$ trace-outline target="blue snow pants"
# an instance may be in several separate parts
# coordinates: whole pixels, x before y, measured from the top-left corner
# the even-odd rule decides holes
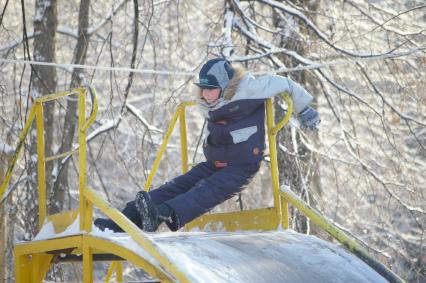
[[[242,191],[259,169],[260,164],[258,163],[237,166],[233,165],[220,168],[215,167],[212,163],[207,162],[203,162],[198,164],[186,173],[173,179],[156,189],[149,192],[152,200],[157,205],[165,203],[173,209],[176,214],[177,222],[175,226],[172,230],[176,230],[196,218],[207,212],[217,205],[234,196]]]

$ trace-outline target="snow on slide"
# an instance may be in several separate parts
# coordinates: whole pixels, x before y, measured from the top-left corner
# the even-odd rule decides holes
[[[342,248],[312,236],[300,234],[293,231],[273,231],[269,232],[199,232],[158,233],[148,234],[151,238],[162,250],[173,263],[193,282],[258,282],[316,282],[371,282],[378,283],[387,281],[362,261]],[[133,242],[127,234],[121,233],[114,233],[96,232],[92,234],[102,237],[109,235],[110,239],[135,251]],[[146,253],[142,251],[141,256],[146,257]]]
[[[290,230],[284,231],[256,232],[184,232],[150,233],[145,234],[156,244],[175,266],[179,269],[193,282],[242,282],[246,283],[255,282],[293,282],[313,282],[317,283],[324,282],[371,282],[378,283],[387,281],[362,261],[339,246],[322,240],[314,236],[303,235]],[[129,249],[155,265],[155,260],[125,233],[114,233],[108,230],[104,232],[94,228],[90,235],[108,240]],[[38,240],[68,236],[79,233],[78,218],[67,230],[60,234],[54,234],[48,222],[34,240]]]

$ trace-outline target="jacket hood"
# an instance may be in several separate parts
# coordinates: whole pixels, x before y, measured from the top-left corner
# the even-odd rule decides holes
[[[232,68],[234,69],[234,75],[228,84],[224,91],[223,96],[224,100],[231,100],[235,94],[242,79],[245,75],[247,72],[244,67],[238,64],[232,64]]]

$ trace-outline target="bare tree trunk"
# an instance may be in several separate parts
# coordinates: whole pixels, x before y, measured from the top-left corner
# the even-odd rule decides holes
[[[304,199],[309,203],[312,201],[311,189],[316,188],[319,193],[320,185],[318,175],[318,166],[316,158],[304,144],[300,140],[300,136],[289,127],[285,127],[278,135],[277,141],[289,151],[285,153],[281,150],[278,151],[278,160],[280,168],[280,183],[288,185]],[[299,34],[292,32],[289,37],[280,36],[279,46],[292,50],[303,56],[306,52],[306,46]],[[293,229],[300,232],[310,233],[309,223],[306,217],[290,207],[290,216],[293,220]],[[302,28],[295,28],[287,25],[295,21],[297,26],[297,20],[285,21],[282,17],[283,15],[274,10],[274,22],[276,28],[284,30],[297,30],[304,32]],[[308,77],[305,71],[291,73],[290,78],[306,88]],[[296,66],[298,63],[284,55],[278,55],[277,57],[288,66]],[[275,108],[277,119],[281,119],[284,114],[277,102]],[[314,1],[311,5],[310,9],[318,9],[318,1]],[[302,4],[297,0],[291,2],[297,5]],[[315,95],[313,104],[316,104]],[[312,91],[313,84],[309,89]]]
[[[86,59],[87,49],[89,41],[88,29],[89,21],[90,0],[81,0],[80,4],[79,13],[78,35],[78,39],[74,57],[74,64],[84,64]],[[67,101],[67,107],[63,130],[62,143],[59,152],[66,152],[71,150],[76,128],[76,121],[77,101],[72,99]],[[63,209],[65,193],[69,187],[68,178],[68,162],[62,167],[59,166],[59,175],[53,186],[53,200],[55,200],[52,204],[51,209],[51,213],[57,212]],[[72,74],[72,80],[71,78],[70,88],[74,88],[80,86],[82,82],[82,78],[83,70],[79,68],[75,68]]]
[[[56,0],[47,1],[37,0],[36,5],[34,21],[34,32],[39,35],[34,38],[34,61],[55,62],[56,29],[57,27],[57,4]],[[34,65],[34,73],[32,77],[32,99],[55,92],[56,88],[56,69],[53,67]],[[33,176],[31,185],[27,186],[27,192],[26,194],[27,202],[33,204],[24,208],[26,211],[25,215],[31,220],[26,222],[26,231],[30,232],[30,237],[34,236],[37,230],[38,225],[37,216],[38,212],[35,204],[37,203],[37,163],[35,158],[31,158],[28,171],[30,176]],[[52,155],[54,120],[54,103],[45,103],[44,108],[45,149],[46,156]],[[37,148],[35,124],[31,133],[30,157],[37,157]],[[46,187],[49,193],[51,186],[51,180],[47,176],[51,176],[52,166],[49,164],[46,165]]]

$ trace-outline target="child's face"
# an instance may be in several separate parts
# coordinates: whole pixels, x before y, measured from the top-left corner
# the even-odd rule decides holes
[[[202,91],[202,95],[204,99],[205,99],[208,104],[211,104],[217,101],[220,95],[220,88],[216,88],[214,89],[203,89]]]

